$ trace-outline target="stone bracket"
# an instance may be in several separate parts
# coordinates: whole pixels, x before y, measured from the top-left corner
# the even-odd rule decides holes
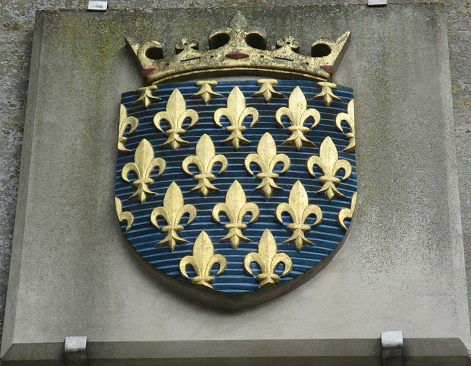
[[[403,366],[403,336],[402,331],[387,331],[385,332],[381,332],[382,361],[382,366]]]
[[[88,3],[88,8],[86,8],[90,11],[106,11],[108,7],[108,1],[96,1],[90,0]]]
[[[64,358],[66,366],[87,366],[88,364],[87,351],[86,353],[87,337],[85,336],[72,336],[70,337],[66,337],[64,345]]]
[[[387,0],[368,0],[367,6],[386,6],[387,4]]]

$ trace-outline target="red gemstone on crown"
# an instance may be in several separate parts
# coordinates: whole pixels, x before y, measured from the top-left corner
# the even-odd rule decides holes
[[[228,54],[226,54],[226,58],[227,57],[234,59],[240,59],[244,58],[249,57],[249,55],[245,53],[239,51],[235,51]]]
[[[334,72],[334,67],[331,65],[322,65],[319,67],[331,74]]]

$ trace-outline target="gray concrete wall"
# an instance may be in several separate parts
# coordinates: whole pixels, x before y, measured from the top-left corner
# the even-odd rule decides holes
[[[0,320],[3,317],[15,213],[20,154],[23,135],[23,124],[25,113],[32,40],[32,33],[35,11],[41,9],[86,9],[87,1],[46,0],[38,2],[25,0],[0,0],[0,109],[1,113],[0,150],[0,159],[3,163],[0,167],[0,214],[2,218],[0,229]],[[468,264],[471,268],[471,122],[471,62],[469,58],[471,54],[471,1],[455,0],[445,4],[448,11],[448,30],[452,78],[452,87],[461,202],[463,230]],[[200,7],[229,6],[233,1],[180,1],[169,0],[157,2],[159,7]],[[110,8],[150,8],[156,6],[156,1],[110,1]],[[264,6],[265,1],[237,1],[242,5],[250,5],[257,2],[257,6]],[[342,4],[364,3],[356,1],[342,1]],[[271,5],[285,2],[277,0],[268,2]],[[314,4],[322,4],[322,0],[308,2]],[[471,281],[471,271],[468,269],[468,282]],[[389,2],[397,4],[406,3],[399,1]],[[299,4],[303,1],[292,1]],[[323,1],[330,4],[332,1]]]

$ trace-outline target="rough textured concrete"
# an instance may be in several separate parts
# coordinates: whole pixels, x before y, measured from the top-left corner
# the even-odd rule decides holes
[[[236,314],[213,313],[180,300],[146,273],[122,243],[112,212],[114,153],[118,109],[113,109],[121,91],[134,89],[141,85],[138,74],[127,76],[121,71],[137,69],[123,47],[121,35],[125,33],[147,40],[163,25],[153,23],[155,18],[171,20],[176,11],[88,14],[43,13],[40,17],[46,21],[36,34],[44,42],[34,50],[33,77],[30,85],[31,99],[43,107],[29,106],[22,174],[25,178],[19,196],[26,200],[34,196],[36,201],[19,202],[15,251],[14,272],[9,298],[10,305],[17,313],[9,313],[4,350],[12,343],[52,342],[51,352],[55,355],[64,336],[86,333],[92,342],[125,341],[148,341],[232,339],[376,339],[382,330],[401,329],[407,338],[459,338],[468,344],[469,332],[461,243],[451,110],[445,19],[434,6],[393,5],[380,9],[343,5],[305,12],[301,6],[279,15],[278,20],[289,33],[302,40],[318,37],[334,38],[347,29],[360,36],[353,40],[336,79],[340,83],[354,87],[358,125],[359,189],[362,200],[349,241],[328,267],[307,284],[289,295],[265,305]],[[175,20],[194,30],[194,38],[203,39],[209,29],[199,28],[196,20],[210,16],[212,24],[203,23],[203,27],[219,26],[233,14],[233,9],[183,10]],[[257,18],[262,27],[269,28],[271,9],[245,10],[249,22]],[[168,44],[173,44],[184,34],[179,27],[170,27]],[[81,70],[96,70],[93,79],[85,78]],[[268,34],[270,44],[280,35],[272,29]],[[218,318],[231,333],[220,331]],[[300,323],[298,312],[311,315]],[[298,29],[301,19],[312,26]],[[85,100],[88,112],[76,100]],[[243,324],[257,325],[248,330]]]

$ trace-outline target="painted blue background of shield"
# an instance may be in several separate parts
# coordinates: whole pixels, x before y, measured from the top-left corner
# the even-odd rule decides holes
[[[260,236],[268,228],[276,240],[278,252],[286,253],[293,261],[293,269],[287,276],[280,278],[280,284],[289,281],[306,272],[328,256],[343,239],[345,232],[339,225],[337,219],[339,210],[350,207],[352,195],[357,191],[355,154],[342,151],[348,146],[347,134],[350,128],[343,123],[344,132],[340,132],[335,125],[336,114],[347,112],[347,104],[353,98],[352,89],[339,86],[334,92],[343,102],[333,102],[327,108],[322,100],[310,99],[321,92],[312,81],[280,80],[274,90],[284,94],[286,98],[272,98],[268,104],[263,97],[251,97],[260,89],[255,80],[240,81],[221,81],[212,89],[225,97],[211,99],[207,105],[199,98],[190,98],[201,89],[193,83],[182,83],[159,85],[153,95],[163,99],[148,106],[147,110],[143,105],[131,106],[141,94],[134,92],[123,93],[121,102],[126,108],[128,115],[139,119],[139,127],[131,134],[124,133],[127,139],[125,146],[132,152],[118,154],[116,177],[116,196],[122,201],[123,211],[130,211],[134,216],[134,225],[125,233],[126,221],[121,222],[121,227],[130,244],[142,258],[154,267],[175,279],[191,283],[180,275],[179,266],[181,258],[192,254],[193,244],[203,229],[210,236],[216,254],[222,254],[227,259],[227,268],[221,275],[216,277],[218,265],[214,266],[210,275],[216,278],[212,285],[214,290],[234,295],[256,291],[259,287],[256,277],[260,272],[259,266],[252,262],[251,267],[254,277],[248,275],[243,268],[243,260],[249,252],[257,252]],[[195,206],[198,214],[195,220],[177,235],[189,242],[185,244],[177,244],[172,253],[167,246],[153,247],[166,236],[150,223],[150,215],[154,208],[163,205],[163,198],[169,186],[175,180],[184,195],[184,202]],[[304,234],[315,246],[303,245],[302,250],[297,252],[293,244],[282,243],[293,234],[284,226],[293,221],[288,215],[283,215],[284,225],[280,224],[274,217],[275,208],[281,203],[287,203],[290,191],[297,179],[301,181],[309,195],[309,204],[319,205],[323,213],[323,222]],[[225,202],[226,193],[234,180],[238,180],[245,192],[247,201],[257,204],[260,210],[260,218],[242,231],[252,242],[241,242],[236,250],[232,248],[229,242],[217,242],[228,233],[224,226],[228,222],[224,214],[220,215],[221,223],[214,222],[210,215],[215,204]],[[273,195],[266,201],[261,190],[254,189],[260,184],[260,180],[246,172],[244,162],[246,155],[257,153],[258,143],[265,132],[269,132],[275,140],[278,154],[287,154],[292,162],[290,170],[276,179],[275,183],[284,189],[273,191]],[[321,123],[304,135],[317,146],[313,147],[303,146],[299,152],[293,145],[282,144],[290,135],[287,130],[276,126],[274,115],[280,107],[288,107],[288,99],[296,86],[300,87],[307,99],[307,108],[316,108],[321,114]],[[223,154],[228,160],[228,169],[211,182],[220,191],[210,191],[205,199],[197,191],[189,192],[198,183],[190,176],[184,173],[181,167],[182,161],[188,156],[194,155],[197,142],[205,132],[212,138],[217,154]],[[160,146],[168,139],[164,133],[157,130],[152,122],[155,114],[166,109],[168,98],[176,87],[184,97],[187,109],[193,109],[199,114],[199,121],[181,137],[190,144],[181,146],[175,151]],[[314,165],[315,178],[308,173],[306,162],[313,155],[319,155],[320,145],[329,135],[337,147],[339,158],[347,160],[352,166],[352,175],[336,187],[345,197],[335,197],[329,202],[322,193],[316,193],[323,185],[316,179],[324,174]],[[125,182],[120,175],[124,165],[134,161],[134,152],[143,137],[151,143],[156,157],[164,158],[167,165],[165,172],[157,178],[157,168],[150,177],[155,180],[148,188],[157,195],[149,196],[142,205],[137,198],[127,199],[137,190],[132,185],[133,173],[129,173],[131,183]],[[260,120],[250,128],[251,117],[247,117],[244,123],[247,129],[243,134],[245,138],[251,141],[251,145],[241,145],[237,151],[232,145],[220,144],[229,136],[225,129],[228,124],[226,117],[221,118],[222,129],[214,123],[214,112],[219,108],[226,108],[228,95],[237,85],[246,98],[246,106],[257,108]],[[281,275],[285,266],[280,263],[274,273]],[[195,274],[191,266],[187,266],[187,272],[191,279]],[[282,120],[285,127],[289,126],[289,120],[284,116]],[[311,215],[306,222],[311,225],[316,219]],[[255,175],[260,171],[254,163],[252,169]],[[243,222],[247,225],[251,216],[246,214]],[[166,222],[159,217],[159,227],[165,226]],[[305,126],[311,127],[313,119],[306,120]],[[282,168],[280,163],[273,172],[279,173]],[[163,120],[161,124],[164,131],[169,128]],[[214,174],[220,170],[218,163],[214,168]],[[186,129],[189,123],[189,118],[182,126]],[[188,219],[185,215],[181,221],[184,225]],[[343,178],[342,169],[336,177]],[[192,165],[192,173],[198,173]]]

